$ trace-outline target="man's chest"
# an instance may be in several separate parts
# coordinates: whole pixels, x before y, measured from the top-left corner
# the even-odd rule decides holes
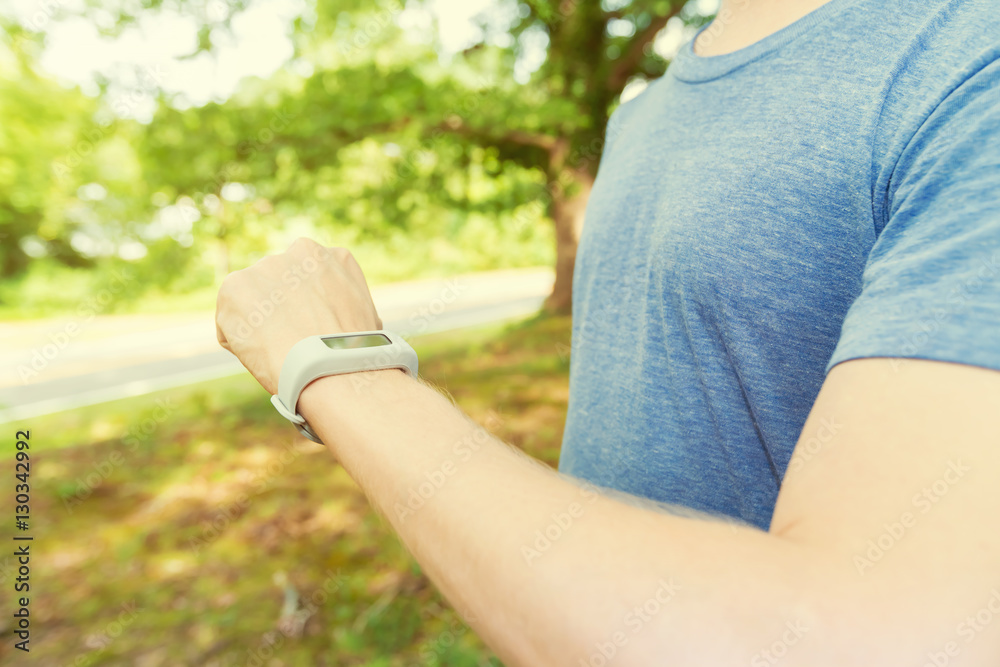
[[[613,125],[610,145],[589,204],[578,271],[594,280],[618,282],[619,288],[607,296],[615,310],[662,293],[665,303],[693,304],[710,316],[803,314],[822,311],[826,299],[842,302],[855,296],[862,268],[875,237],[871,220],[870,143],[865,132],[866,111],[846,105],[835,109],[810,91],[773,90],[765,97],[722,93],[714,100],[685,86],[659,86]]]

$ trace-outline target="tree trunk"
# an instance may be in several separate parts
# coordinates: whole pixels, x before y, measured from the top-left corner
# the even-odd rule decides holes
[[[574,267],[578,245],[582,231],[586,204],[593,186],[594,178],[586,169],[566,169],[561,172],[561,178],[550,182],[551,203],[550,214],[555,227],[556,249],[555,281],[552,292],[545,302],[544,308],[549,312],[562,313],[570,313],[572,306],[572,287]]]

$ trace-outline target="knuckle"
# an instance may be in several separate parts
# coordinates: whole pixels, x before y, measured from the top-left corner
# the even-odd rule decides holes
[[[223,283],[228,285],[231,290],[243,284],[248,278],[250,271],[250,267],[233,271],[224,278]]]
[[[254,265],[255,267],[263,269],[269,268],[275,265],[279,260],[278,256],[274,255],[265,255],[256,261]]]
[[[289,251],[298,251],[309,250],[318,244],[314,241],[306,237],[297,237],[289,247]]]
[[[219,298],[221,298],[225,293],[226,295],[232,290],[235,279],[236,272],[232,272],[224,276],[220,284],[219,291]]]

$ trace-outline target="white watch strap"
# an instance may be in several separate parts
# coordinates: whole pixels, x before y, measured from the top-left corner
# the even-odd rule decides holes
[[[303,339],[292,347],[283,363],[279,378],[278,391],[271,399],[272,404],[282,416],[292,422],[301,433],[315,442],[322,444],[321,440],[297,411],[297,403],[302,390],[316,379],[331,375],[395,368],[401,369],[416,378],[418,371],[417,355],[407,342],[392,332],[382,330],[314,336]],[[376,346],[345,349],[330,349],[323,339],[359,337],[368,335],[380,335],[389,339],[389,344]]]

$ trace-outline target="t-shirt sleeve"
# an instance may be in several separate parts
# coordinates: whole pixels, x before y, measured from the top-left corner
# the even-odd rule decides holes
[[[993,60],[952,91],[929,115],[901,152],[885,188],[881,215],[875,215],[885,223],[869,255],[862,279],[861,291],[847,313],[837,345],[826,369],[849,359],[872,357],[916,358],[962,363],[1000,370],[1000,60]]]

